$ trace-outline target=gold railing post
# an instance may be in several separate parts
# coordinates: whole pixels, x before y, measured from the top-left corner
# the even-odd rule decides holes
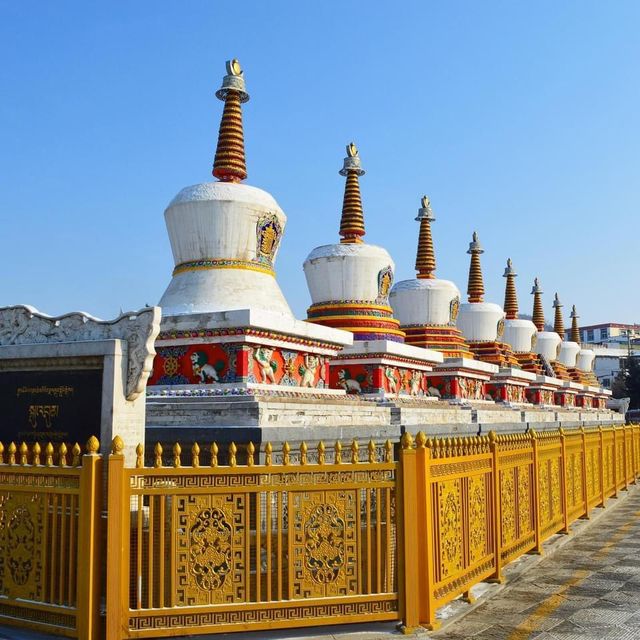
[[[503,583],[502,569],[501,550],[502,546],[501,541],[502,536],[501,529],[501,512],[500,489],[500,483],[498,463],[498,449],[496,435],[495,431],[489,431],[490,450],[492,454],[492,473],[493,505],[494,549],[495,572],[486,582]]]
[[[605,494],[604,463],[605,456],[604,449],[604,442],[603,429],[601,425],[598,428],[599,434],[600,450],[599,459],[599,471],[601,494],[601,501],[600,505],[603,509],[605,505]]]
[[[435,540],[431,483],[431,445],[423,432],[419,432],[416,437],[417,488],[418,507],[416,512],[418,524],[417,528],[420,553],[419,554],[419,577],[420,609],[419,616],[420,624],[430,630],[434,630],[440,626],[435,616],[436,611],[435,600],[434,550]]]
[[[584,510],[583,519],[589,519],[589,498],[587,492],[587,454],[586,435],[584,426],[580,427],[581,434],[582,456],[582,477],[581,479],[584,502]]]
[[[533,456],[533,508],[534,520],[535,542],[535,546],[531,553],[542,556],[543,552],[541,530],[540,511],[539,488],[539,459],[537,435],[533,428],[530,433]]]
[[[637,485],[638,473],[638,424],[631,424],[631,432],[633,435],[633,480]]]
[[[397,503],[401,508],[400,520],[402,524],[403,534],[399,541],[399,566],[401,570],[401,574],[399,583],[401,607],[403,618],[402,631],[406,634],[412,634],[419,626],[419,564],[413,555],[422,553],[418,532],[416,513],[417,503],[417,474],[416,453],[413,447],[413,437],[406,431],[402,437],[400,455],[400,463],[398,468],[400,477],[400,498]]]
[[[630,427],[631,449],[631,462],[632,474],[633,478],[632,480],[632,484],[636,484],[636,450],[635,429],[635,425],[631,424]]]
[[[628,472],[627,439],[627,429],[626,425],[622,425],[623,439],[623,445],[622,443],[623,451],[623,468],[624,490],[628,490]]]
[[[561,486],[561,501],[563,512],[563,527],[559,533],[566,534],[570,533],[569,527],[568,506],[567,483],[567,469],[566,446],[566,436],[563,428],[559,428],[561,448],[561,476],[560,480]]]
[[[615,426],[612,427],[613,437],[613,452],[612,459],[613,481],[613,493],[612,497],[617,498],[618,488],[617,490],[618,474],[617,453],[616,430]]]
[[[91,437],[87,443],[87,454],[83,456],[79,482],[79,509],[77,567],[77,625],[78,637],[84,640],[100,640],[100,600],[101,596],[100,585],[102,554],[100,547],[102,542],[101,529],[102,493],[102,458],[98,453],[100,446],[97,438]]]
[[[106,613],[106,640],[119,640],[124,637],[124,626],[125,614],[128,608],[128,573],[125,569],[125,559],[129,541],[128,518],[124,518],[124,510],[129,508],[129,503],[126,499],[124,470],[125,458],[123,453],[124,444],[120,436],[115,436],[112,445],[112,451],[108,461],[108,467],[107,560]]]

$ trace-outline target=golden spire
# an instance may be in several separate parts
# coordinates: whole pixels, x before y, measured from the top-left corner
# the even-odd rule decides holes
[[[358,150],[353,142],[346,146],[347,154],[343,167],[339,173],[347,178],[346,181],[340,227],[341,243],[362,243],[361,237],[365,235],[364,217],[359,184],[359,177],[365,173],[361,166]]]
[[[217,146],[213,168],[213,176],[224,182],[239,182],[247,178],[244,143],[241,103],[249,101],[249,95],[246,91],[242,70],[238,61],[234,59],[226,62],[227,74],[223,80],[222,86],[216,93],[216,97],[225,102],[220,126]]]
[[[533,313],[532,320],[537,329],[541,332],[545,330],[545,323],[544,312],[541,298],[542,290],[537,277],[534,280],[534,285],[531,292],[534,297]]]
[[[435,256],[431,231],[431,222],[435,220],[431,207],[429,198],[425,194],[421,201],[422,206],[418,211],[418,215],[415,220],[420,222],[419,238],[415,268],[417,272],[417,277],[421,279],[433,279],[436,266]]]
[[[506,319],[518,319],[518,304],[515,283],[515,278],[517,274],[513,268],[510,257],[507,261],[507,265],[503,277],[507,278],[506,282],[504,308]]]
[[[565,331],[563,318],[562,313],[562,305],[559,299],[558,293],[555,293],[553,308],[555,309],[554,326],[554,331],[560,336],[561,340],[565,340]]]
[[[580,345],[581,343],[579,326],[578,325],[578,316],[575,305],[572,306],[572,311],[570,315],[572,321],[570,337],[570,340]]]
[[[484,252],[478,240],[477,232],[474,231],[467,253],[471,255],[467,293],[469,303],[483,302],[484,288],[482,272],[480,262],[480,254]]]

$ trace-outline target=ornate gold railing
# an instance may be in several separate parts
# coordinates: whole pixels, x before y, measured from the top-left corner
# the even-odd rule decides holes
[[[9,444],[6,449],[0,442],[0,624],[13,624],[88,640],[97,639],[99,631],[100,564],[97,546],[100,541],[101,469],[102,459],[97,453],[100,445],[95,437],[87,443],[87,455],[81,456],[81,448],[76,444],[70,453],[64,443],[56,450],[50,442],[46,447]]]
[[[108,467],[108,531],[107,638],[150,637],[334,623],[397,619],[401,617],[398,593],[398,565],[396,541],[402,530],[396,507],[397,469],[391,443],[387,443],[381,460],[373,443],[362,450],[355,441],[345,451],[338,442],[330,453],[321,442],[312,456],[304,443],[293,465],[291,448],[285,442],[277,463],[271,446],[267,444],[261,454],[250,444],[243,464],[239,464],[237,447],[233,444],[225,451],[227,466],[217,464],[221,455],[216,444],[210,445],[209,466],[201,466],[201,450],[197,444],[192,447],[189,466],[185,466],[180,445],[174,445],[172,467],[163,466],[163,447],[155,447],[153,467],[144,467],[143,447],[139,446],[137,468],[125,468],[122,441],[116,437]]]
[[[240,450],[233,444],[221,451],[215,443],[203,450],[196,444],[186,456],[178,443],[172,447],[156,446],[146,460],[140,444],[135,467],[125,467],[123,440],[115,437],[106,471],[108,502],[103,506],[101,491],[105,479],[97,439],[90,439],[86,456],[78,448],[0,445],[0,624],[11,623],[90,640],[153,637],[382,620],[403,620],[407,632],[420,625],[435,629],[437,609],[458,596],[471,600],[471,588],[480,581],[503,581],[503,567],[525,553],[542,553],[544,540],[557,533],[569,533],[570,524],[636,482],[640,469],[640,426],[432,439],[404,434],[396,460],[392,443],[302,446],[293,451],[286,442],[276,453],[269,443],[258,450],[250,443]],[[99,622],[99,602],[106,599],[106,634]],[[100,533],[100,514],[106,505],[107,538]],[[106,593],[101,590],[100,568],[107,563]]]
[[[403,555],[406,566],[403,588],[406,596],[403,612],[406,630],[422,625],[431,629],[437,628],[436,610],[459,595],[471,600],[470,588],[482,580],[502,581],[503,566],[526,552],[541,553],[543,541],[557,533],[569,533],[569,525],[577,519],[588,517],[591,510],[635,481],[640,471],[640,426],[632,426],[547,432],[460,438],[428,439],[420,432],[414,440],[408,433],[403,437],[401,451],[402,497],[405,514],[416,514],[404,520],[404,549],[417,549],[418,554]]]

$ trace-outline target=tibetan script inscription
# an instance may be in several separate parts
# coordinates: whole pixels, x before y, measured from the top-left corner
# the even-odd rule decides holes
[[[37,371],[0,371],[0,442],[84,442],[93,434],[100,433],[102,389],[102,371],[97,369],[79,370],[67,370],[48,369]]]

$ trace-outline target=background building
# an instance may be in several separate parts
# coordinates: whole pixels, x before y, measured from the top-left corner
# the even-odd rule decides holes
[[[627,324],[610,322],[579,327],[582,344],[589,344],[591,349],[596,353],[594,368],[594,372],[603,387],[610,388],[614,379],[621,369],[625,366],[625,362],[630,353],[634,355],[640,355],[640,324]],[[570,331],[565,331],[568,340]]]

